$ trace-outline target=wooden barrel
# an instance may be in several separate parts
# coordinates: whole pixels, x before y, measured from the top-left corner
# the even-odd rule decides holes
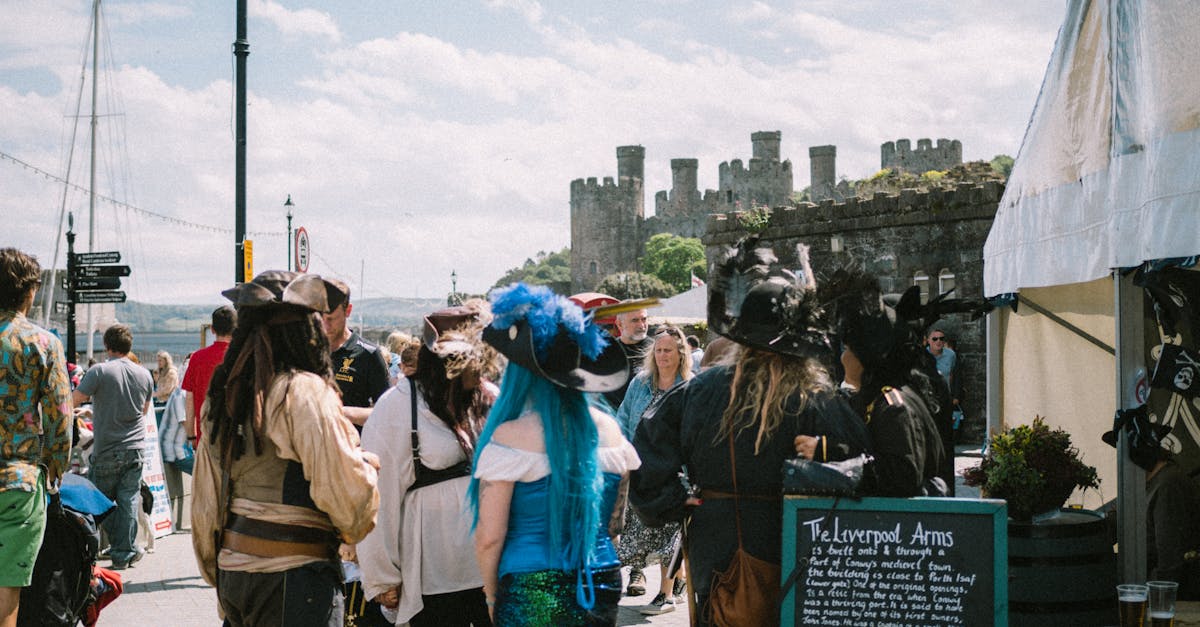
[[[1016,626],[1033,626],[1064,627],[1070,625],[1100,625],[1115,624],[1117,620],[1116,586],[1119,569],[1110,537],[1108,522],[1100,515],[1090,511],[1063,509],[1056,515],[1033,523],[1008,522],[1009,579],[1009,624]]]

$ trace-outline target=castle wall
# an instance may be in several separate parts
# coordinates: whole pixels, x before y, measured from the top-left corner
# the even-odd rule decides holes
[[[881,169],[886,168],[895,171],[901,170],[918,175],[931,170],[944,170],[962,164],[962,143],[958,140],[938,139],[936,148],[930,139],[918,139],[917,149],[913,150],[908,139],[901,139],[894,142],[887,142],[881,145]]]
[[[982,185],[964,184],[955,189],[924,192],[905,190],[898,194],[879,193],[869,200],[851,199],[837,203],[831,200],[774,209],[762,236],[787,267],[795,267],[795,244],[804,243],[810,247],[810,259],[818,275],[852,259],[880,277],[884,292],[900,292],[912,285],[918,273],[930,277],[930,294],[938,294],[938,274],[945,269],[954,275],[956,297],[982,297],[982,250],[1003,192],[1003,185],[991,181]],[[979,441],[985,430],[985,319],[971,321],[967,314],[953,314],[943,319],[948,335],[957,341],[966,422],[963,435],[970,441]],[[746,234],[735,212],[709,215],[703,240],[710,265],[719,253]],[[832,252],[834,238],[840,238],[842,252]]]
[[[640,244],[639,228],[643,215],[643,180],[635,178],[622,178],[618,186],[611,177],[604,177],[602,185],[594,178],[571,181],[570,193],[571,225],[571,266],[572,292],[590,291],[608,274],[635,267]]]

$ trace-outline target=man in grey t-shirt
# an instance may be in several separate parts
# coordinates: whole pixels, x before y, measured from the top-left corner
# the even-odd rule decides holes
[[[143,445],[146,427],[143,418],[152,411],[153,380],[148,370],[128,358],[132,345],[132,334],[126,325],[113,325],[104,333],[104,343],[109,360],[89,368],[72,395],[77,407],[90,398],[92,402],[94,440],[89,477],[99,490],[116,502],[118,508],[103,521],[111,543],[112,569],[121,570],[141,559],[142,553],[136,546],[136,508],[144,462]]]

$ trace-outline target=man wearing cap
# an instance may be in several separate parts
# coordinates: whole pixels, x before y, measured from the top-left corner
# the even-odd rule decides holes
[[[0,405],[4,408],[0,422],[0,625],[15,625],[22,587],[31,584],[34,565],[42,543],[46,517],[45,494],[47,486],[57,484],[69,463],[71,442],[68,427],[70,423],[70,390],[61,342],[52,334],[35,325],[26,318],[41,280],[41,267],[34,258],[14,248],[2,248],[0,252],[0,365]]]
[[[329,280],[337,288],[329,305],[331,310],[323,315],[324,330],[331,349],[335,379],[342,394],[343,415],[354,424],[360,432],[370,414],[371,408],[389,387],[388,368],[377,345],[366,340],[348,327],[347,323],[352,311],[349,285],[337,280]]]
[[[220,611],[227,626],[343,626],[342,572],[337,553],[338,543],[357,543],[373,528],[379,500],[376,489],[378,460],[360,448],[357,432],[343,419],[337,390],[329,380],[332,370],[321,317],[335,288],[315,275],[270,270],[224,293],[238,308],[238,326],[226,360],[214,373],[202,417],[204,434],[197,449],[193,487],[192,542],[202,577],[216,588]]]

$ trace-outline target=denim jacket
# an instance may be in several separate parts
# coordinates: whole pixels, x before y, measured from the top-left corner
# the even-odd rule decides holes
[[[633,440],[635,431],[643,413],[654,398],[654,392],[651,388],[650,372],[643,370],[629,384],[625,397],[617,411],[615,417],[625,436],[629,441]],[[681,375],[677,374],[674,384],[677,384],[683,380]]]

